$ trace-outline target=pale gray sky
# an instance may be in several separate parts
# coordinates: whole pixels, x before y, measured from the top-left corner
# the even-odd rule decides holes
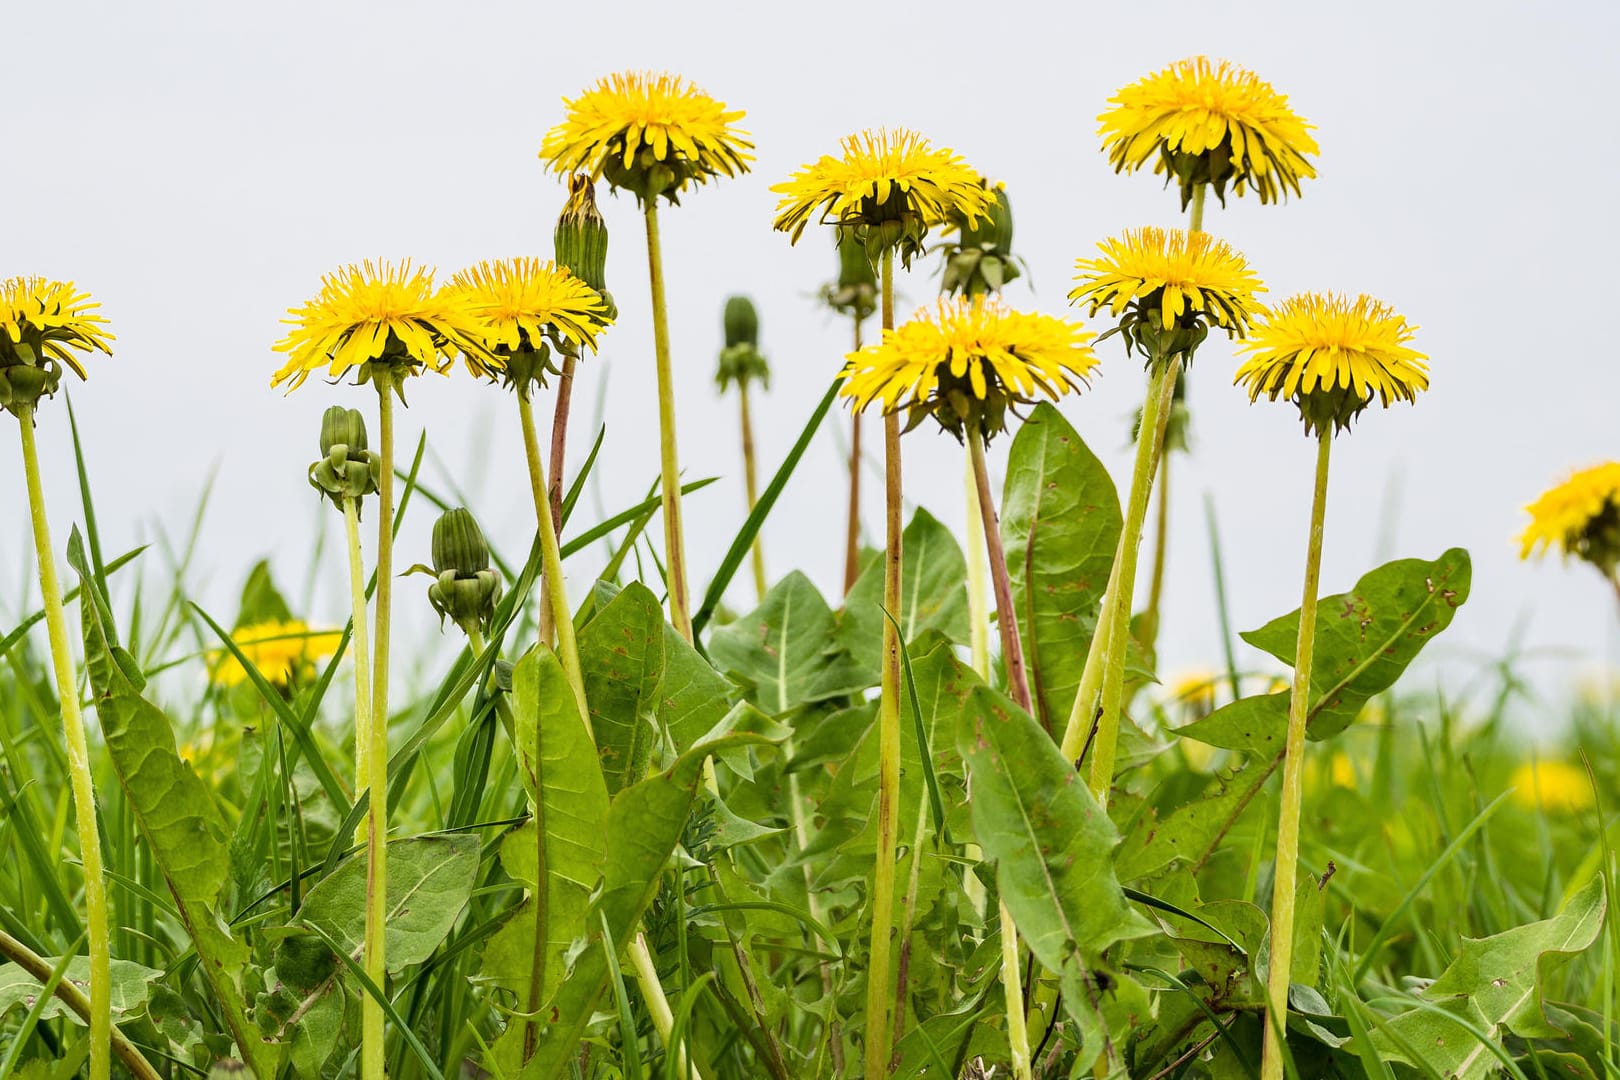
[[[1063,314],[1074,259],[1125,226],[1176,221],[1176,198],[1149,175],[1115,176],[1098,148],[1095,119],[1113,90],[1180,57],[1203,52],[1253,68],[1318,127],[1320,177],[1286,206],[1213,205],[1206,226],[1245,251],[1277,299],[1304,288],[1371,292],[1408,315],[1433,363],[1433,390],[1414,407],[1370,413],[1335,452],[1322,587],[1339,592],[1372,565],[1386,486],[1400,478],[1394,554],[1430,557],[1461,544],[1475,557],[1474,595],[1441,645],[1451,657],[1500,652],[1521,615],[1528,645],[1572,653],[1536,666],[1550,689],[1617,653],[1614,600],[1589,568],[1517,562],[1521,506],[1568,470],[1620,454],[1614,414],[1620,375],[1607,345],[1620,154],[1620,9],[1612,4],[875,3],[861,7],[637,1],[616,3],[7,4],[5,233],[0,272],[72,278],[103,302],[119,342],[74,392],[110,548],[149,538],[155,520],[180,533],[212,468],[220,470],[199,559],[203,600],[228,621],[247,565],[267,554],[292,592],[302,581],[320,508],[304,479],[322,409],[335,401],[372,409],[372,392],[311,382],[288,398],[268,387],[282,315],[315,291],[322,273],[365,256],[412,257],[448,273],[479,258],[550,253],[550,233],[564,190],[535,157],[561,101],[614,69],[676,70],[747,114],[758,157],[753,174],[700,189],[663,216],[683,460],[689,477],[726,477],[687,503],[696,593],[742,518],[733,400],[717,400],[712,382],[724,296],[745,289],[757,302],[776,381],[760,408],[760,448],[768,470],[790,444],[846,348],[847,328],[808,299],[836,267],[827,236],[810,230],[796,249],[770,228],[773,184],[863,126],[911,126],[1008,185],[1031,279],[1008,290],[1011,301]],[[1247,629],[1297,605],[1309,496],[1310,449],[1291,407],[1248,403],[1231,384],[1231,348],[1211,340],[1191,373],[1196,452],[1176,473],[1166,670],[1220,662],[1200,499],[1213,491],[1223,525],[1235,627]],[[613,240],[607,273],[623,320],[582,373],[574,461],[588,448],[590,411],[608,374],[601,493],[610,511],[639,498],[657,467],[644,240],[634,202],[602,191]],[[511,399],[461,374],[417,380],[401,429],[407,449],[423,427],[494,537],[515,554],[532,526]],[[838,453],[831,432],[821,435],[764,537],[773,573],[800,566],[830,593],[838,587],[843,513]],[[1129,418],[1143,386],[1139,365],[1109,342],[1095,389],[1063,408],[1124,482]],[[906,437],[908,494],[947,521],[961,523],[960,452],[950,438],[922,430]],[[21,581],[29,550],[14,435],[0,452],[0,581]],[[41,434],[59,548],[77,513],[65,412],[59,401],[44,410]],[[904,311],[934,295],[933,259],[901,283]],[[425,557],[429,514],[407,522],[400,562]],[[342,568],[334,559],[318,616],[341,616]],[[429,647],[425,600],[400,639],[405,651]]]

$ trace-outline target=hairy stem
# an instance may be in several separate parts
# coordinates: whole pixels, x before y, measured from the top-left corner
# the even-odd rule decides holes
[[[987,557],[983,532],[976,524],[981,518],[981,505],[975,468],[970,451],[965,465],[966,537],[967,584],[970,631],[970,657],[973,668],[989,681],[989,638],[986,566]]]
[[[364,953],[364,970],[380,989],[386,990],[385,928],[386,924],[386,845],[388,798],[387,780],[388,660],[392,587],[392,545],[395,508],[394,491],[393,379],[381,378],[376,383],[379,393],[379,425],[378,528],[372,674],[372,702],[360,753],[366,774],[356,782],[370,792],[367,825],[367,890]],[[384,1017],[380,1002],[366,994],[362,999],[362,1080],[383,1080],[385,1072]]]
[[[35,435],[33,406],[18,406],[17,413],[20,428],[27,489],[50,648],[67,750],[67,759],[84,878],[90,970],[90,1080],[106,1080],[110,1077],[112,1036],[108,899],[85,726],[79,698],[74,663],[70,647],[62,596],[47,519]]]
[[[646,201],[645,218],[651,289],[657,384],[659,403],[662,506],[664,524],[669,602],[671,623],[689,643],[693,640],[687,588],[675,418],[674,388],[656,201],[655,197]]]
[[[551,433],[550,455],[548,468],[549,484],[547,489],[550,514],[554,533],[560,536],[562,525],[563,480],[566,454],[567,431],[577,356],[564,354],[562,370],[558,380]],[[538,614],[539,641],[550,644],[554,641],[554,623],[552,611],[547,604],[542,603]],[[549,584],[542,570],[541,593],[543,597],[549,595]]]
[[[1267,991],[1268,1012],[1261,1080],[1281,1080],[1284,1074],[1281,1033],[1285,1025],[1292,956],[1295,900],[1303,778],[1303,758],[1309,703],[1332,428],[1329,424],[1319,431],[1313,500],[1284,759],[1271,913],[1271,962]]]

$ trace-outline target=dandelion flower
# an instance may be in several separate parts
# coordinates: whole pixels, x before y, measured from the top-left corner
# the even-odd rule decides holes
[[[960,218],[970,222],[989,213],[992,196],[977,173],[951,149],[935,148],[918,133],[906,129],[862,131],[842,139],[842,157],[827,155],[800,168],[790,179],[770,189],[781,196],[773,226],[796,242],[813,216],[819,212],[821,222],[856,231],[870,256],[898,247],[904,264],[921,251],[927,230]]]
[[[87,376],[77,352],[99,351],[111,356],[110,342],[115,338],[105,330],[107,319],[92,313],[101,306],[70,282],[53,281],[38,277],[14,277],[0,282],[0,407],[31,407],[41,395],[53,395],[59,384],[62,364],[71,369],[81,380]]]
[[[335,653],[342,637],[340,632],[312,632],[304,622],[296,620],[267,620],[233,630],[232,639],[243,654],[271,685],[286,688],[316,661],[328,658]],[[239,660],[229,650],[219,650],[212,655],[209,680],[217,686],[232,687],[248,681],[248,673]]]
[[[1549,813],[1566,814],[1589,810],[1594,807],[1594,796],[1589,777],[1583,769],[1565,762],[1539,760],[1517,766],[1509,780],[1515,803],[1527,810],[1541,809]]]
[[[1155,172],[1178,179],[1184,208],[1198,185],[1211,183],[1222,202],[1228,183],[1238,195],[1251,188],[1265,204],[1300,191],[1300,181],[1317,175],[1307,156],[1320,153],[1310,125],[1289,107],[1287,98],[1251,72],[1224,61],[1218,63],[1199,57],[1180,61],[1120,90],[1110,101],[1112,107],[1098,118],[1103,146],[1116,172],[1135,171],[1155,156]]]
[[[1117,330],[1126,340],[1127,350],[1138,349],[1150,364],[1180,355],[1188,359],[1213,326],[1225,330],[1229,336],[1242,337],[1261,306],[1254,295],[1266,289],[1241,253],[1208,233],[1149,227],[1130,230],[1100,243],[1101,257],[1076,260],[1076,286],[1068,295],[1072,303],[1088,305],[1091,317],[1104,307],[1120,321]]]
[[[1416,329],[1386,304],[1363,294],[1353,301],[1339,295],[1307,293],[1292,297],[1267,310],[1239,349],[1249,354],[1237,371],[1235,382],[1246,384],[1252,402],[1265,393],[1272,401],[1282,397],[1299,404],[1308,431],[1329,422],[1343,429],[1376,398],[1387,408],[1394,400],[1412,402],[1429,384],[1426,356],[1408,346]]]
[[[473,373],[494,378],[504,374],[510,381],[522,374],[511,361],[520,354],[548,354],[548,338],[574,351],[583,346],[595,350],[598,335],[611,321],[601,294],[569,271],[550,262],[525,257],[483,263],[455,274],[452,286],[475,316],[483,323],[482,349],[464,353],[464,359]]]
[[[441,370],[458,354],[483,353],[484,326],[463,294],[456,290],[435,288],[431,270],[410,264],[368,260],[324,277],[317,297],[289,311],[291,331],[272,348],[290,357],[271,379],[272,387],[290,381],[289,390],[299,388],[311,372],[324,368],[335,378],[357,368],[362,382],[374,377],[378,365],[393,369],[396,374],[416,374],[423,366]]]
[[[614,187],[633,191],[644,203],[662,194],[673,204],[689,184],[703,184],[712,176],[732,177],[747,172],[752,159],[747,133],[733,126],[745,112],[731,109],[678,76],[666,73],[624,72],[608,76],[574,99],[564,99],[566,118],[545,135],[539,154],[557,173],[586,172],[592,179],[604,178]]]
[[[884,331],[881,341],[849,355],[842,392],[859,411],[879,401],[884,412],[907,409],[912,427],[928,414],[962,440],[965,426],[981,431],[986,441],[1004,428],[1008,404],[1029,404],[1037,392],[1054,400],[1086,383],[1098,361],[1089,343],[1094,335],[1077,324],[1052,316],[1014,311],[992,298],[940,300],[896,329]]]
[[[1520,536],[1521,558],[1526,559],[1556,546],[1566,558],[1573,555],[1591,563],[1611,577],[1620,563],[1620,462],[1611,461],[1576,472],[1525,507],[1531,519]]]

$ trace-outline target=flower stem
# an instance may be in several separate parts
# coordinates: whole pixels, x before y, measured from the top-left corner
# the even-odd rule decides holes
[[[645,218],[652,304],[657,384],[659,403],[662,503],[666,550],[666,565],[671,623],[689,643],[694,639],[689,611],[680,493],[673,381],[656,198],[646,202]]]
[[[851,413],[851,446],[849,462],[849,495],[844,576],[844,594],[848,595],[859,575],[860,519],[861,422],[859,411]],[[862,347],[862,317],[858,312],[853,316],[854,332],[854,350],[859,351]]]
[[[386,924],[386,858],[388,798],[387,785],[388,658],[392,587],[392,548],[394,517],[394,469],[393,379],[383,378],[376,382],[379,393],[378,529],[373,647],[371,707],[359,756],[364,762],[365,777],[356,781],[370,791],[367,831],[367,896],[365,926],[364,965],[367,975],[386,992],[385,928]],[[362,1080],[384,1080],[385,1046],[384,1018],[381,1003],[367,994],[362,1000]]]
[[[562,567],[559,543],[547,493],[547,485],[531,403],[525,393],[519,392],[517,396],[528,467],[541,545],[542,569],[547,591],[545,602],[551,609],[557,642],[557,654],[574,695],[582,718],[589,722],[582,672]]]
[[[1163,451],[1159,456],[1154,549],[1151,567],[1149,596],[1141,631],[1142,646],[1150,667],[1154,665],[1167,553],[1167,540],[1169,517],[1169,481],[1171,454]]]
[[[1012,604],[1005,557],[987,471],[981,434],[976,426],[967,433],[970,469],[969,510],[979,517],[979,530],[968,521],[970,558],[969,579],[979,578],[978,588],[969,588],[970,610],[977,598],[974,631],[978,638],[986,637],[983,606],[983,582],[986,553],[995,594],[998,622],[1008,674],[1008,684],[1016,702],[1028,712],[1031,708],[1031,696],[1023,661],[1021,643]],[[1032,1067],[1021,981],[1018,932],[1004,901],[997,906],[1001,940],[1001,971],[1007,1017],[1009,1046],[1014,1080],[1032,1080]],[[989,678],[988,643],[974,644],[975,665],[981,676]],[[981,647],[985,654],[982,665],[978,657]]]
[[[641,991],[656,1032],[668,1052],[673,1051],[676,1056],[678,1077],[686,1078],[695,1075],[707,1080],[706,1070],[688,1065],[685,1045],[672,1046],[673,1012],[659,980],[655,965],[643,933],[638,930],[626,947],[638,987]]]
[[[967,440],[981,519],[982,533],[987,553],[997,612],[997,619],[1009,689],[1016,703],[1028,713],[1033,707],[1016,617],[1011,598],[1010,583],[985,458],[983,441],[978,429],[969,430]]]
[[[1291,971],[1300,818],[1303,782],[1303,754],[1308,714],[1332,427],[1326,424],[1319,432],[1312,510],[1285,750],[1271,916],[1271,955],[1267,994],[1268,1015],[1261,1080],[1280,1080],[1285,1075],[1280,1036],[1286,1021],[1287,997]]]
[[[748,379],[739,379],[738,384],[740,407],[740,419],[746,495],[748,511],[752,514],[758,501],[755,452],[751,420]],[[768,588],[761,538],[757,532],[751,546],[752,569],[758,596],[762,601]]]
[[[872,916],[864,1048],[865,1078],[879,1080],[889,1073],[892,995],[891,956],[899,799],[901,742],[899,701],[901,666],[899,632],[894,620],[884,620],[883,658],[879,721],[879,769],[878,832],[871,900]],[[898,414],[884,414],[886,552],[885,557],[884,608],[897,620],[901,613],[902,519],[901,453]],[[893,328],[893,251],[886,248],[881,260],[882,328]]]
[[[1207,188],[1207,184],[1200,183],[1194,188],[1190,202],[1188,231],[1194,233],[1203,231],[1203,221]]]
[[[16,410],[20,428],[27,489],[49,640],[66,744],[69,774],[80,846],[85,893],[90,970],[90,1080],[108,1080],[111,1066],[111,1040],[110,951],[108,901],[85,726],[80,704],[62,597],[46,515],[34,426],[33,406],[17,406]]]
[[[1104,601],[1105,608],[1111,608],[1102,664],[1102,702],[1091,762],[1089,784],[1094,797],[1106,808],[1112,784],[1123,698],[1124,673],[1131,608],[1141,534],[1151,492],[1157,449],[1162,441],[1181,360],[1157,361],[1153,366],[1140,427],[1133,476],[1119,548],[1116,554],[1117,574],[1111,582],[1113,589]],[[1094,637],[1093,652],[1099,643]]]
[[[559,536],[562,526],[563,479],[566,451],[566,439],[574,376],[577,360],[574,355],[564,354],[563,364],[557,386],[552,428],[549,467],[548,501],[554,532]],[[539,612],[538,625],[540,641],[549,645],[554,639],[553,617],[549,605],[542,603]],[[541,596],[549,596],[549,586],[542,571]]]
[[[966,538],[967,586],[970,627],[970,657],[973,668],[988,682],[989,678],[987,578],[985,542],[982,529],[975,525],[982,518],[976,473],[971,452],[965,463]]]
[[[345,498],[343,504],[346,531],[352,626],[351,652],[353,657],[355,686],[356,792],[368,784],[372,729],[372,694],[370,637],[367,619],[366,580],[363,567],[359,522],[359,505],[357,499]],[[357,827],[356,844],[368,839],[369,817]]]

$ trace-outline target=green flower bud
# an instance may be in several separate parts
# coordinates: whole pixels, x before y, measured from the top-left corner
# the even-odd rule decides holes
[[[754,306],[748,297],[741,295],[729,296],[724,309],[723,322],[725,337],[726,348],[742,345],[757,346],[759,321]]]
[[[836,232],[840,269],[837,281],[824,287],[823,299],[833,309],[844,314],[853,314],[859,319],[865,319],[876,311],[878,300],[878,283],[872,262],[852,229],[838,228]]]
[[[942,276],[942,291],[948,295],[960,294],[969,296],[996,293],[1007,283],[1018,278],[1021,272],[1018,262],[1011,252],[1013,224],[1009,201],[1003,187],[997,185],[991,191],[993,196],[988,215],[972,219],[956,213],[951,223],[957,234],[956,241],[943,246],[945,261]]]
[[[328,408],[323,415],[320,439],[322,456],[329,455],[335,446],[341,445],[353,450],[363,451],[368,448],[364,416],[357,410],[334,405]]]
[[[310,485],[331,499],[340,510],[345,499],[356,499],[358,513],[360,499],[377,491],[380,477],[380,458],[367,449],[364,419],[358,411],[333,405],[323,415],[320,436],[320,443],[323,457],[309,467],[308,474]]]
[[[474,628],[486,633],[494,620],[495,608],[502,594],[502,584],[498,573],[490,568],[490,556],[487,543],[474,517],[463,507],[444,512],[435,524],[432,537],[433,568],[413,567],[410,572],[427,571],[436,578],[427,591],[430,602],[443,620],[448,617],[466,632]]]
[[[736,294],[727,300],[723,318],[726,346],[721,352],[716,380],[723,392],[732,381],[744,386],[752,380],[767,386],[770,372],[768,363],[757,347],[759,322],[757,313],[749,298]]]
[[[607,318],[616,318],[617,309],[605,285],[605,262],[608,244],[608,233],[605,221],[597,207],[594,194],[594,184],[588,174],[576,173],[570,179],[570,193],[554,231],[554,260],[599,293],[607,304]]]

